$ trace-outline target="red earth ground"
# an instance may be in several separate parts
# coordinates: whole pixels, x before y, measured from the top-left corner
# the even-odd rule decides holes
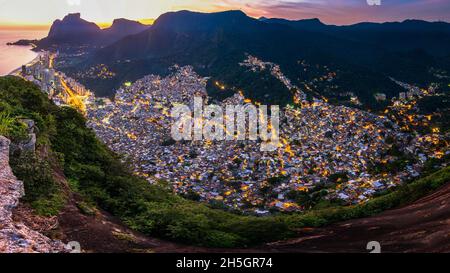
[[[381,244],[382,252],[450,252],[450,183],[438,190],[438,191],[407,206],[385,212],[373,217],[348,221],[322,228],[314,229],[305,229],[294,239],[286,241],[273,243],[250,249],[235,249],[231,250],[198,248],[180,245],[146,237],[128,230],[108,216],[104,215],[101,221],[85,216],[77,216],[77,208],[73,207],[66,210],[60,217],[60,224],[64,233],[71,240],[79,241],[88,250],[96,252],[206,252],[325,252],[369,252],[366,248],[369,241],[376,241]],[[122,234],[131,234],[128,237]]]
[[[144,253],[240,253],[247,252],[268,253],[299,252],[303,253],[340,252],[358,252],[367,253],[366,245],[371,241],[376,241],[380,243],[382,252],[450,252],[450,183],[436,192],[409,205],[382,213],[376,216],[367,218],[347,221],[322,228],[309,228],[301,230],[295,239],[267,244],[248,249],[212,249],[180,245],[162,240],[145,236],[129,229],[105,212],[97,212],[95,216],[84,215],[77,206],[78,198],[74,196],[63,211],[58,217],[59,224],[56,230],[52,221],[46,222],[42,220],[41,226],[48,226],[51,230],[43,231],[50,236],[59,239],[65,242],[76,241],[80,243],[84,252],[111,253],[133,252]],[[27,215],[27,207],[21,206],[16,213],[20,219],[31,219],[28,224],[39,223],[39,219]]]

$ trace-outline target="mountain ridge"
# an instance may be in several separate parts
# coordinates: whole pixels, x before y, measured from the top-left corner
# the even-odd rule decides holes
[[[209,76],[246,91],[257,88],[247,84],[243,85],[232,79],[243,73],[238,67],[238,63],[242,61],[247,53],[265,60],[279,64],[290,78],[300,86],[306,79],[301,67],[295,62],[305,60],[312,64],[331,67],[345,72],[346,77],[361,74],[360,78],[368,79],[365,85],[372,86],[373,92],[387,93],[390,98],[401,90],[389,80],[390,76],[402,79],[402,75],[397,75],[399,71],[409,71],[399,65],[416,66],[423,71],[418,75],[426,75],[429,68],[428,63],[433,64],[437,62],[437,57],[450,55],[450,45],[445,42],[450,36],[439,37],[433,32],[418,32],[410,35],[408,30],[392,34],[390,29],[398,24],[389,25],[376,24],[369,27],[380,29],[380,31],[359,30],[365,25],[357,25],[350,27],[342,27],[325,25],[317,19],[295,21],[281,20],[270,21],[251,18],[240,11],[205,13],[181,11],[168,13],[160,16],[151,28],[110,45],[93,53],[85,63],[86,66],[102,63],[108,64],[115,72],[119,72],[117,80],[112,80],[103,87],[96,83],[90,86],[95,90],[100,89],[100,95],[109,94],[125,79],[120,79],[122,73],[131,81],[150,73],[162,74],[173,64],[192,65],[204,76]],[[344,79],[345,89],[341,93],[350,91],[359,94],[366,92],[359,87],[351,86],[351,79]],[[416,49],[422,50],[427,61],[422,63],[411,57]],[[273,90],[286,99],[289,95],[289,90]],[[130,60],[136,64],[129,68],[122,62]],[[364,100],[374,103],[370,94],[366,94]],[[252,99],[262,99],[267,94],[260,94]],[[398,23],[402,26],[417,22]],[[434,24],[424,22],[427,27]],[[405,81],[413,77],[411,73]]]
[[[82,19],[80,13],[67,14],[62,20],[55,20],[50,29],[48,36],[37,43],[37,50],[44,49],[61,47],[62,46],[79,46],[86,45],[94,47],[105,46],[113,43],[127,36],[136,34],[150,27],[139,22],[123,18],[115,19],[110,27],[102,29],[94,23]]]
[[[101,96],[112,96],[115,90],[124,82],[137,80],[148,74],[167,74],[169,68],[175,64],[184,65],[192,65],[197,72],[206,77],[211,77],[211,81],[219,81],[244,91],[249,98],[268,103],[284,104],[290,102],[291,91],[266,80],[262,81],[263,75],[251,75],[238,66],[248,54],[279,65],[285,73],[298,87],[323,76],[325,66],[337,74],[336,84],[329,84],[312,91],[320,96],[337,97],[341,94],[354,93],[368,107],[380,107],[374,97],[375,93],[385,93],[388,99],[398,95],[403,90],[389,79],[394,78],[426,88],[434,77],[430,71],[436,69],[447,69],[449,65],[444,60],[450,57],[450,24],[441,22],[434,23],[417,20],[408,20],[396,23],[364,23],[347,26],[325,25],[317,18],[294,21],[279,19],[256,19],[248,16],[240,10],[210,13],[193,12],[185,10],[162,14],[150,28],[91,51],[87,58],[78,62],[76,66],[63,68],[67,73],[74,75],[99,64],[105,64],[116,74],[114,78],[99,80],[79,78],[82,82]],[[308,70],[300,63],[307,63],[311,66]],[[214,92],[214,87],[209,84],[209,91]],[[266,89],[271,85],[272,91]]]

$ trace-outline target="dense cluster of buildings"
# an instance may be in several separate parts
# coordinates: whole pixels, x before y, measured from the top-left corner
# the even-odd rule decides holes
[[[280,144],[275,152],[261,152],[261,141],[240,140],[216,141],[174,141],[171,134],[172,122],[171,111],[173,107],[182,104],[193,108],[194,97],[202,97],[206,105],[209,99],[206,90],[207,78],[199,77],[190,66],[182,67],[175,66],[172,75],[165,77],[149,75],[133,83],[128,83],[118,90],[114,99],[95,99],[91,92],[75,80],[53,69],[54,54],[42,52],[38,58],[22,68],[21,76],[36,83],[59,105],[72,105],[87,115],[89,125],[110,148],[132,162],[136,173],[154,183],[165,181],[170,183],[176,193],[199,200],[250,213],[264,215],[273,210],[294,211],[308,209],[310,204],[301,204],[294,196],[313,194],[320,188],[323,200],[338,200],[347,204],[363,203],[377,193],[396,186],[409,179],[419,176],[423,165],[431,158],[441,158],[448,154],[448,144],[444,149],[445,137],[439,134],[439,129],[428,135],[412,134],[405,127],[420,124],[427,125],[432,117],[413,114],[417,97],[433,94],[434,89],[424,90],[396,81],[408,91],[392,100],[392,104],[382,116],[348,107],[330,105],[324,98],[307,101],[305,93],[285,76],[278,65],[249,56],[241,65],[255,72],[267,69],[290,90],[294,90],[295,105],[289,105],[282,109],[280,128]],[[375,167],[393,164],[400,158],[390,152],[394,146],[402,153],[415,159],[402,168],[394,171]],[[243,105],[252,103],[240,92],[223,101],[221,106],[232,105]],[[102,76],[110,73],[106,68],[99,67]],[[328,75],[325,80],[332,80],[333,75]],[[378,94],[380,100],[386,99],[382,94]]]
[[[99,64],[94,66],[93,66],[88,69],[84,71],[81,71],[77,73],[76,77],[80,79],[110,79],[115,77],[116,73],[112,72],[109,68],[109,67],[104,64]]]
[[[78,82],[74,79],[67,76],[63,73],[55,70],[53,64],[57,54],[45,51],[39,53],[37,58],[28,64],[22,66],[21,70],[17,72],[17,74],[29,81],[33,82],[42,89],[56,105],[70,105],[84,112],[87,109],[85,105],[91,103],[95,96],[83,85]]]
[[[118,90],[114,101],[104,101],[93,106],[88,112],[89,124],[104,141],[115,151],[126,156],[134,162],[135,172],[153,183],[162,180],[170,182],[175,192],[207,202],[219,203],[229,208],[259,214],[266,214],[273,209],[285,211],[302,210],[308,208],[292,199],[292,193],[311,193],[320,185],[326,188],[325,199],[342,201],[349,204],[364,202],[376,193],[398,185],[408,179],[418,176],[426,158],[433,155],[421,142],[425,140],[419,138],[407,142],[409,135],[401,131],[398,125],[387,118],[344,106],[334,106],[318,99],[308,102],[304,100],[298,105],[285,107],[281,119],[281,142],[276,152],[260,152],[260,141],[189,141],[175,142],[171,137],[171,109],[178,104],[192,105],[194,96],[201,96],[207,101],[206,85],[207,79],[198,76],[191,67],[180,67],[171,75],[164,78],[151,75]],[[403,151],[421,159],[395,172],[373,172],[372,167],[378,164],[387,164],[398,159],[388,152],[395,143]],[[255,69],[271,66],[273,76],[289,85],[290,81],[272,64],[263,63],[252,57],[242,64]],[[234,105],[249,103],[241,94],[237,94],[221,103]]]
[[[385,110],[384,114],[391,120],[398,124],[402,131],[407,132],[415,136],[412,140],[410,145],[407,149],[408,152],[416,155],[421,163],[425,163],[428,159],[440,159],[450,154],[449,147],[450,135],[442,133],[440,128],[433,125],[433,121],[437,116],[442,114],[437,112],[425,114],[421,113],[418,104],[419,100],[429,96],[438,96],[437,91],[437,86],[433,84],[428,89],[422,89],[418,87],[392,79],[396,83],[405,89],[405,92],[401,92],[398,98],[394,97],[391,101],[391,105]]]
[[[43,91],[52,96],[58,88],[58,82],[56,76],[56,71],[52,67],[52,61],[53,55],[47,52],[41,52],[35,60],[26,65],[23,65],[20,72],[22,76],[38,85]]]

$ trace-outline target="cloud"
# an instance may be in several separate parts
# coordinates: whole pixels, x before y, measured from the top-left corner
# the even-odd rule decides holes
[[[325,22],[337,24],[347,24],[365,21],[373,21],[377,22],[392,21],[401,21],[407,19],[417,19],[450,21],[450,1],[446,0],[382,0],[380,6],[369,6],[366,0],[280,0],[253,0],[249,1],[231,0],[215,1],[214,6],[218,9],[234,8],[238,7],[246,12],[250,15],[256,17],[264,16],[269,17],[280,17],[292,19],[319,18]]]
[[[208,12],[235,9],[241,9],[251,16],[256,17],[282,17],[292,19],[319,18],[326,23],[337,24],[347,24],[365,21],[399,21],[407,19],[417,19],[450,21],[450,0],[382,0],[382,6],[369,6],[366,0],[41,0],[37,1],[23,0],[0,0],[0,23],[5,22],[30,23],[40,24],[49,23],[71,12],[81,12],[84,19],[100,22],[109,22],[118,17],[124,17],[132,19],[155,18],[161,14],[170,11],[185,9]]]
[[[67,0],[67,4],[70,6],[80,6],[81,4],[81,0]]]

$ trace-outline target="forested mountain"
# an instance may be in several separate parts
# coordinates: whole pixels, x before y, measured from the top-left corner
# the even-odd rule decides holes
[[[215,13],[201,13],[186,11],[166,13],[159,17],[151,28],[94,51],[83,61],[75,66],[62,68],[71,73],[81,75],[80,79],[100,96],[112,96],[116,88],[126,81],[133,81],[147,74],[166,74],[173,64],[192,65],[197,72],[205,76],[211,77],[211,83],[218,81],[230,87],[229,94],[241,89],[249,98],[268,103],[289,103],[292,99],[291,91],[264,71],[260,73],[249,72],[238,64],[249,55],[255,56],[262,60],[280,65],[281,70],[295,85],[314,96],[323,96],[340,99],[346,94],[353,94],[369,107],[376,107],[375,93],[385,93],[389,99],[404,90],[390,79],[393,78],[423,87],[435,81],[441,82],[443,78],[436,78],[432,71],[446,71],[450,68],[447,61],[450,57],[450,24],[440,22],[434,23],[412,20],[399,23],[363,23],[350,26],[328,26],[316,19],[295,21],[290,21],[282,19],[252,18],[240,11],[231,11]],[[103,63],[116,75],[107,79],[86,79],[82,77],[82,71]],[[209,91],[215,94],[214,85],[210,84]]]

